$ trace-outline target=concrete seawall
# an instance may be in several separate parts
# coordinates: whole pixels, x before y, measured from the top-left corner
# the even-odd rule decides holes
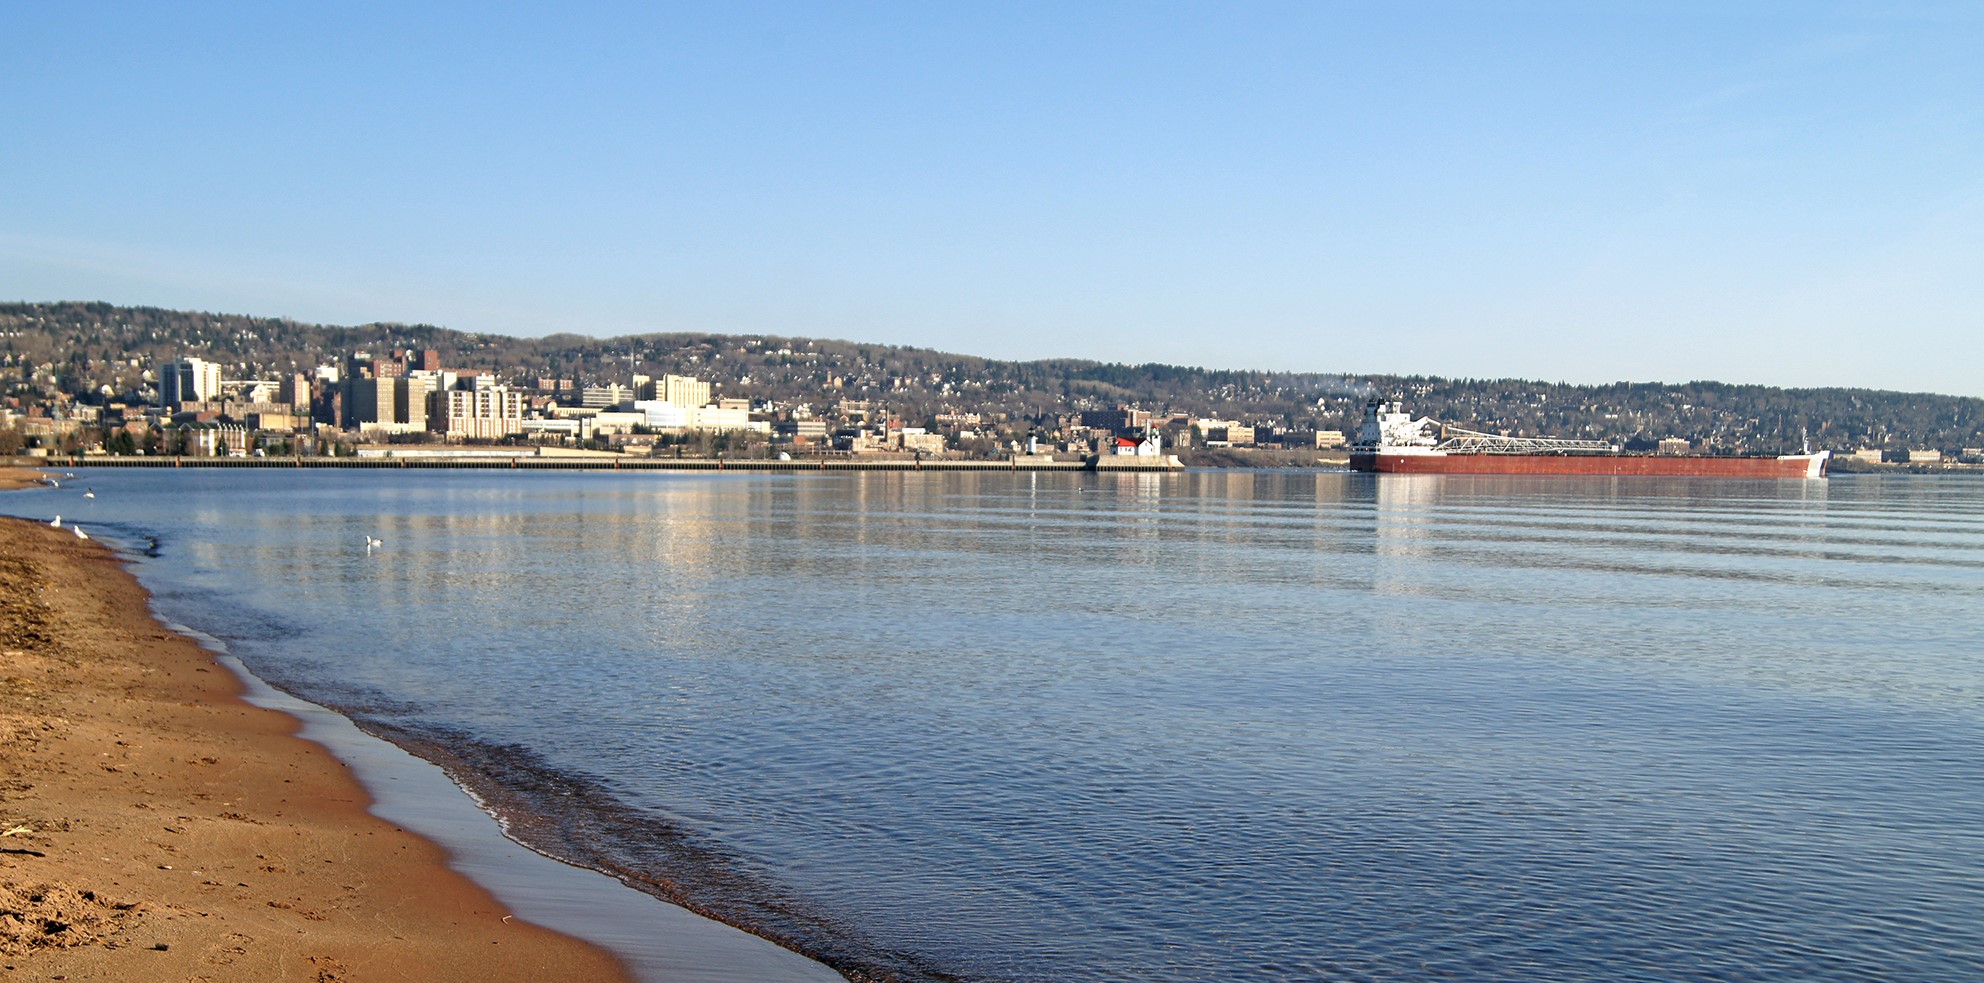
[[[1182,468],[1174,459],[1122,464],[1114,460],[1064,461],[1007,459],[998,461],[813,459],[784,461],[756,459],[674,458],[512,457],[489,459],[438,456],[338,458],[326,457],[85,457],[19,458],[16,463],[29,467],[236,468],[291,468],[440,469],[567,471],[746,471],[775,472],[860,471],[1031,471],[1069,472],[1092,471],[1174,472]]]

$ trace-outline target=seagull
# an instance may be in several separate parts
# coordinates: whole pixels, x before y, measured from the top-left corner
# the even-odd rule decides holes
[[[62,518],[58,513],[49,524],[52,528],[62,528]]]
[[[79,540],[88,540],[91,538],[78,526],[71,525],[71,530]]]
[[[366,545],[369,550],[383,545],[383,541],[368,535],[366,537]]]
[[[89,499],[93,499],[96,497],[93,489],[87,489],[83,498]]]

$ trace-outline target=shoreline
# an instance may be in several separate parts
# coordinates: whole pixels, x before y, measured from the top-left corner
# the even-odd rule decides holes
[[[101,456],[13,459],[13,467],[56,468],[226,468],[331,470],[348,469],[407,469],[638,472],[748,472],[803,473],[842,471],[929,471],[1114,473],[1121,472],[1176,473],[1183,470],[1184,464],[1129,457],[1066,461],[1035,459],[974,460],[894,457],[869,460],[829,458],[782,460],[755,458],[663,458],[629,457],[607,453],[586,456],[474,455],[411,452],[397,456],[335,457],[141,457]]]
[[[402,731],[372,718],[364,707],[311,703],[265,682],[236,658],[227,643],[178,622],[200,625],[199,617],[147,604],[152,624],[177,633],[238,676],[253,704],[278,710],[301,724],[301,737],[327,747],[375,801],[370,811],[439,846],[452,867],[492,893],[498,903],[520,918],[594,944],[617,956],[632,977],[651,983],[832,983],[856,980],[949,978],[897,953],[870,947],[818,912],[808,911],[771,885],[741,881],[730,858],[691,846],[659,867],[631,866],[571,830],[589,829],[597,814],[589,809],[557,811],[566,800],[538,801],[514,787],[520,773],[527,789],[544,777],[527,761],[476,754],[473,738]],[[47,530],[42,521],[55,511],[71,512],[119,553],[122,572],[166,598],[173,594],[172,561],[147,550],[142,529],[128,528],[76,501],[92,478],[87,471],[45,470],[62,485],[16,501],[21,520],[68,543],[68,530]],[[43,473],[0,468],[0,481],[47,485]],[[649,823],[657,843],[690,843],[665,822]],[[240,654],[272,659],[272,654],[251,647]],[[606,800],[605,813],[625,814]],[[585,795],[596,806],[597,788]]]
[[[0,523],[0,775],[0,966],[39,975],[115,981],[178,978],[500,980],[562,979],[633,983],[625,964],[606,950],[515,917],[489,891],[453,869],[443,848],[369,811],[374,803],[347,766],[319,744],[300,738],[297,718],[246,702],[246,687],[199,644],[153,619],[146,592],[110,548],[31,520],[6,519]]]
[[[255,675],[218,641],[183,625],[168,626],[197,640],[244,683],[246,702],[282,713],[301,722],[299,737],[323,746],[347,765],[374,800],[371,813],[441,846],[448,856],[448,866],[491,892],[515,916],[615,953],[635,978],[653,983],[726,983],[746,979],[762,983],[841,983],[841,976],[797,953],[634,888],[594,868],[561,860],[523,843],[510,829],[510,818],[501,816],[469,786],[427,757],[369,731],[344,713],[286,693]]]
[[[116,896],[145,865],[92,844],[78,845],[68,860],[29,841],[54,841],[85,826],[127,845],[167,810],[178,827],[207,839],[199,804],[219,797],[229,824],[275,825],[277,835],[332,840],[344,863],[362,849],[391,872],[353,885],[349,868],[284,870],[319,882],[312,889],[339,894],[335,902],[301,916],[314,924],[294,937],[252,935],[236,923],[218,978],[472,980],[535,979],[715,983],[737,980],[830,983],[843,977],[816,961],[628,886],[605,872],[555,859],[514,840],[501,816],[443,769],[332,710],[276,690],[228,653],[225,645],[158,613],[139,574],[145,560],[31,518],[0,518],[0,611],[40,609],[51,653],[16,645],[10,616],[0,616],[0,776],[0,831],[0,935],[0,966],[76,979],[135,980],[173,977],[178,969],[157,955],[200,947],[201,938],[168,940],[131,961],[132,933],[156,924],[155,911],[192,912],[209,926],[298,909],[294,899],[219,898],[226,876],[274,855],[214,835],[233,864],[204,852],[198,891],[148,884],[141,899]],[[73,782],[51,798],[32,778],[37,769],[96,778],[67,748],[17,747],[20,733],[84,720],[83,705],[98,732],[114,732],[117,748],[155,747],[149,786],[196,785],[191,800],[168,805],[154,788],[143,801],[119,807],[114,780]],[[244,745],[262,773],[281,766],[287,778],[215,792],[198,766],[233,760],[193,753],[205,738]],[[87,930],[34,931],[49,924],[35,905],[78,907],[78,896],[116,914],[88,910]],[[0,467],[0,491],[44,485],[59,473]],[[147,698],[172,706],[177,728],[132,719]],[[314,941],[368,950],[359,958],[304,953]],[[21,818],[55,816],[80,799],[101,802],[96,812],[34,823]],[[312,777],[313,811],[293,802],[300,767]],[[504,945],[500,973],[484,965],[494,944]],[[154,863],[154,882],[190,865]],[[101,877],[107,868],[110,887],[65,888]],[[233,893],[246,895],[257,878],[244,875]],[[72,712],[49,716],[51,694]],[[233,728],[213,724],[215,716],[246,720]],[[409,907],[429,916],[424,922],[399,917]],[[389,897],[361,897],[366,888],[384,888]],[[155,693],[161,674],[178,677]],[[41,604],[60,595],[73,604]]]

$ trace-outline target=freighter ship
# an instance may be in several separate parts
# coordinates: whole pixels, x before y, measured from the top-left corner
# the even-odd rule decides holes
[[[1825,476],[1828,451],[1773,456],[1650,455],[1622,453],[1618,446],[1602,441],[1548,437],[1521,438],[1489,434],[1451,426],[1429,418],[1414,418],[1394,402],[1375,400],[1366,405],[1364,421],[1351,448],[1350,463],[1352,470],[1397,473],[1642,476],[1817,479]]]

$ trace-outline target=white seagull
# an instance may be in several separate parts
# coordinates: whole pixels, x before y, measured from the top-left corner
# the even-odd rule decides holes
[[[366,545],[369,550],[373,548],[383,546],[383,541],[368,535],[366,537]]]
[[[49,524],[53,528],[62,528],[62,518],[58,513]]]
[[[83,540],[88,540],[91,538],[78,526],[71,525],[71,530],[78,539]]]
[[[96,497],[93,489],[87,489],[83,498],[89,499],[93,499]]]

